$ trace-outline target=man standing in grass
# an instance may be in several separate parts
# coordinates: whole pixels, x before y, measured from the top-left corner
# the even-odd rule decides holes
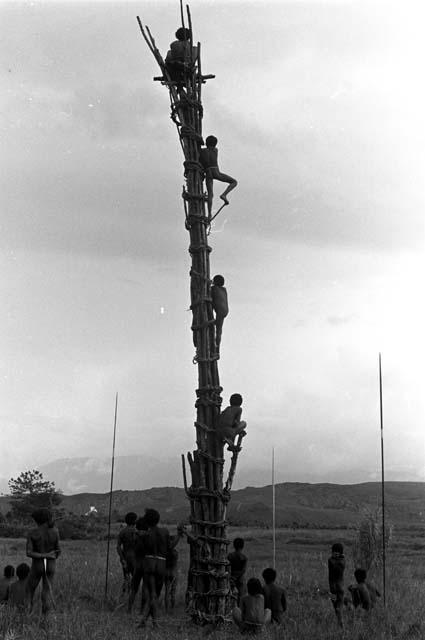
[[[126,526],[119,532],[117,542],[117,551],[123,571],[123,581],[122,592],[124,593],[130,590],[131,579],[132,579],[135,569],[135,550],[138,539],[138,535],[135,527],[138,516],[135,512],[130,512],[125,515],[125,520]]]
[[[28,587],[32,610],[34,594],[41,579],[42,581],[42,592],[41,596],[42,604],[42,613],[46,614],[50,607],[50,602],[54,603],[53,596],[52,587],[56,566],[56,560],[59,556],[61,552],[59,544],[59,533],[57,529],[54,525],[51,512],[46,508],[42,508],[33,512],[32,517],[37,525],[37,528],[31,530],[27,535],[26,555],[32,559],[32,564],[28,581]]]

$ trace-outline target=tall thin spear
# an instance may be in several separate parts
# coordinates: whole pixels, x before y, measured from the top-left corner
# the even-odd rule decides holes
[[[118,393],[116,393],[115,406],[114,418],[113,441],[112,453],[111,470],[110,494],[109,497],[108,523],[107,546],[106,568],[105,583],[105,593],[104,595],[105,601],[107,597],[108,585],[109,562],[110,540],[111,521],[112,501],[113,481],[114,471],[115,449],[116,433],[117,415],[118,397]]]
[[[272,526],[273,548],[273,568],[277,567],[276,566],[276,519],[275,496],[275,472],[274,447],[272,447]]]
[[[381,445],[381,491],[382,513],[382,539],[383,569],[383,596],[384,608],[386,605],[386,555],[385,532],[385,510],[384,469],[384,450],[383,427],[383,405],[382,382],[381,353],[379,353],[379,381],[380,403],[380,423]]]

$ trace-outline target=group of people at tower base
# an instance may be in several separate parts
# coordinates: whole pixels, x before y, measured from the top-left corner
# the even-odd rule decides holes
[[[32,513],[32,517],[37,526],[29,531],[27,535],[26,550],[27,557],[31,559],[31,566],[24,562],[19,564],[16,569],[11,565],[5,566],[3,577],[0,581],[0,603],[5,603],[22,611],[33,611],[35,592],[41,581],[41,595],[42,613],[46,614],[54,603],[53,586],[57,559],[60,555],[61,551],[59,543],[59,533],[54,523],[51,511],[46,508],[39,508]]]
[[[154,509],[146,509],[142,518],[132,511],[125,515],[125,526],[119,532],[116,547],[123,573],[122,593],[128,597],[127,611],[131,613],[140,584],[142,586],[140,627],[144,627],[151,616],[153,626],[157,625],[160,597],[164,587],[164,604],[166,611],[172,612],[176,603],[176,595],[178,560],[177,544],[185,536],[189,545],[197,545],[197,540],[190,535],[183,524],[177,526],[177,535],[171,535],[166,527],[159,527],[160,513]],[[34,511],[32,516],[37,526],[29,531],[27,537],[26,552],[31,561],[31,566],[23,562],[15,568],[11,565],[7,565],[0,580],[0,603],[24,611],[33,611],[35,590],[41,581],[41,595],[42,613],[46,615],[54,602],[53,583],[57,559],[60,555],[59,534],[49,510],[44,508]],[[284,590],[276,581],[277,574],[275,568],[267,567],[262,572],[263,584],[258,577],[253,576],[246,580],[248,558],[244,552],[244,540],[238,536],[233,542],[234,549],[227,557],[230,576],[231,591],[235,604],[232,613],[232,619],[242,633],[257,633],[270,623],[278,625],[283,622],[287,608],[287,598]],[[329,589],[338,625],[343,627],[343,608],[371,610],[380,594],[376,587],[368,580],[366,570],[359,568],[354,571],[355,582],[349,586],[347,596],[344,587],[345,560],[342,543],[334,543],[328,562]],[[186,600],[186,606],[191,603],[192,581],[191,566],[189,566]]]

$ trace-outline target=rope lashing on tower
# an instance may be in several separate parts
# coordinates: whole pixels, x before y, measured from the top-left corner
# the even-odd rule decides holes
[[[184,159],[183,163],[185,184],[182,190],[185,224],[190,236],[189,251],[191,261],[190,286],[192,321],[191,325],[196,351],[193,361],[198,371],[198,387],[196,391],[196,451],[186,453],[192,479],[189,487],[186,472],[186,459],[182,454],[182,468],[185,491],[190,503],[191,536],[194,543],[190,545],[190,566],[189,570],[192,580],[187,592],[190,604],[188,609],[194,620],[202,624],[228,621],[227,615],[234,604],[234,597],[230,590],[227,551],[229,541],[226,535],[228,502],[241,441],[234,448],[227,482],[224,486],[224,439],[216,429],[222,402],[218,368],[220,328],[217,324],[217,311],[214,307],[209,266],[211,248],[207,242],[211,224],[226,203],[212,216],[212,180],[226,181],[218,168],[204,158],[202,127],[203,110],[202,101],[202,85],[214,75],[203,75],[201,64],[201,44],[194,45],[190,10],[186,5],[188,29],[185,24],[182,0],[180,0],[182,27],[175,32],[177,40],[171,43],[167,55],[163,58],[149,29],[137,18],[141,33],[162,74],[154,79],[166,87],[170,103],[171,120],[175,124]],[[238,183],[231,177],[229,187]],[[227,189],[221,197],[226,200]]]

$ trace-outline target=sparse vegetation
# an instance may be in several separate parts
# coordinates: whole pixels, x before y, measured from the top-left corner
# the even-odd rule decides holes
[[[368,617],[358,611],[354,617],[346,611],[346,629],[343,636],[338,631],[327,591],[327,560],[330,542],[342,541],[346,549],[346,585],[353,580],[354,562],[352,552],[356,537],[355,530],[285,530],[277,531],[277,566],[280,581],[287,591],[289,608],[283,629],[269,629],[261,636],[267,640],[329,640],[342,637],[352,640],[419,640],[425,637],[425,565],[423,561],[425,546],[423,530],[396,529],[388,556],[387,569],[387,610],[383,609],[382,600]],[[146,637],[170,640],[202,639],[206,630],[191,626],[184,611],[184,596],[188,555],[188,544],[180,543],[179,583],[177,595],[177,609],[174,616],[167,616],[163,611],[158,632],[137,630],[137,614],[128,616],[120,599],[121,571],[115,552],[111,553],[108,602],[103,603],[106,544],[92,541],[64,541],[63,554],[58,562],[58,570],[55,589],[57,607],[43,629],[37,613],[34,617],[22,616],[3,610],[0,616],[0,639],[5,640],[39,640],[45,638],[52,640],[106,640],[119,639],[134,640]],[[263,568],[271,563],[272,535],[270,529],[232,529],[230,536],[242,535],[246,541],[246,549],[250,559],[248,574],[259,576]],[[14,540],[0,541],[0,557],[2,566],[9,563],[16,565],[25,559],[25,543],[23,539]],[[239,636],[230,623],[211,635],[214,640],[229,640]],[[378,586],[381,582],[379,570],[370,573]]]

